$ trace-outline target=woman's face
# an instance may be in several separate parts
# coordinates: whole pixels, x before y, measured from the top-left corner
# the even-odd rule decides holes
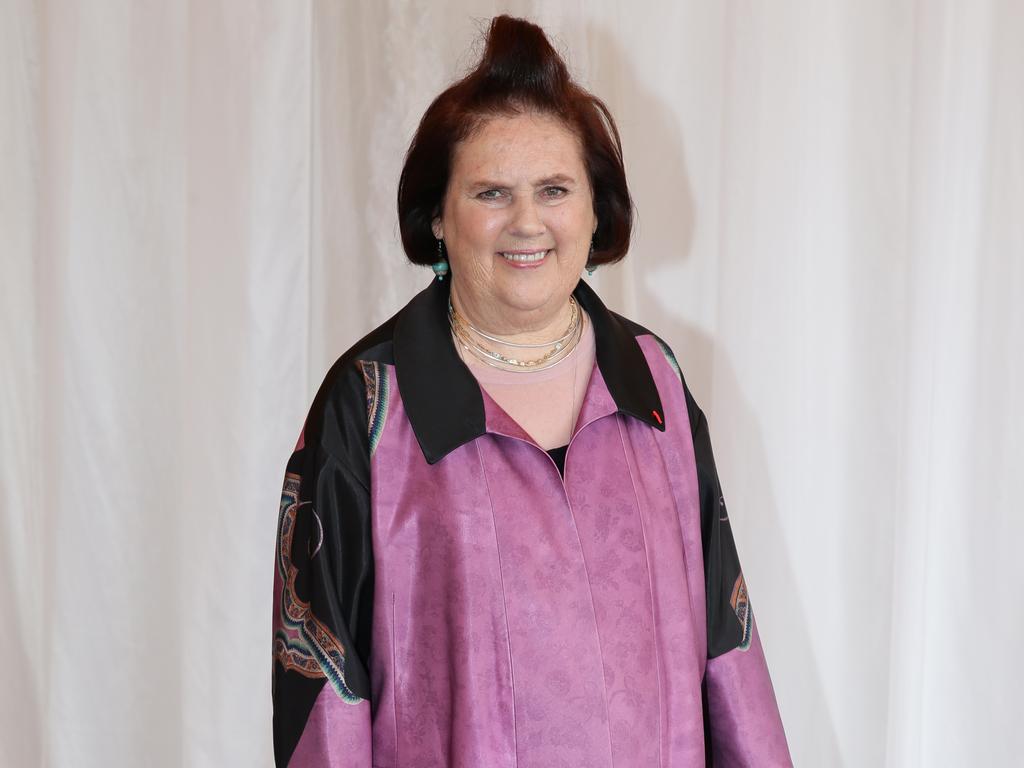
[[[510,117],[494,117],[456,147],[441,216],[434,223],[434,234],[445,241],[455,292],[461,309],[494,333],[515,333],[541,329],[561,314],[587,260],[592,236],[597,226],[591,190],[577,137],[557,119],[536,112]]]

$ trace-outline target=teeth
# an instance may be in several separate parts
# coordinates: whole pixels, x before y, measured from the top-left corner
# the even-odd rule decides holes
[[[516,254],[501,252],[501,254],[505,259],[516,262],[534,262],[542,260],[544,258],[548,251],[546,250],[533,253],[523,254]]]

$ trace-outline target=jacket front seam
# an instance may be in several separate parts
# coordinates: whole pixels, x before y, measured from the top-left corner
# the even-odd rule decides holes
[[[589,565],[582,542],[567,484],[563,478],[563,490],[577,540],[580,554],[586,576],[587,585],[591,603],[592,613],[594,617],[594,627],[601,659],[601,678],[605,710],[605,726],[608,743],[609,767],[614,768],[614,753],[611,734],[609,699],[607,685],[604,668],[605,662],[600,628],[597,616]],[[566,455],[566,466],[568,466],[568,449]],[[579,429],[577,435],[583,430]]]
[[[492,530],[494,534],[495,551],[498,562],[498,573],[502,596],[503,614],[506,630],[506,641],[511,688],[512,711],[513,721],[513,750],[514,766],[518,767],[518,748],[516,698],[514,675],[514,669],[511,650],[511,633],[508,621],[508,614],[506,594],[503,577],[501,555],[497,535],[497,526],[492,497],[478,439],[473,442],[484,483],[492,520]]]
[[[650,602],[652,617],[655,627],[659,626],[658,617],[655,605],[651,563],[646,528],[632,467],[629,457],[626,451],[626,441],[623,435],[623,422],[618,418],[617,425],[620,442],[632,488],[644,544],[645,556],[647,563]],[[663,733],[662,722],[664,713],[665,697],[662,685],[662,675],[661,670],[662,664],[660,647],[657,630],[654,634],[654,645],[659,695],[659,715],[658,719],[659,727],[659,766],[663,765]]]

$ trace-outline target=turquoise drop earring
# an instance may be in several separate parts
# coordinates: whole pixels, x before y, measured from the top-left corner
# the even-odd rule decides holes
[[[597,268],[596,265],[592,265],[589,260],[593,257],[594,249],[593,241],[592,239],[590,246],[587,265],[586,266],[586,270],[589,276],[593,276],[593,275]]]
[[[443,253],[443,248],[442,239],[437,239],[438,253],[438,259],[432,266],[432,268],[439,281],[443,281],[444,277],[449,271],[449,265]]]

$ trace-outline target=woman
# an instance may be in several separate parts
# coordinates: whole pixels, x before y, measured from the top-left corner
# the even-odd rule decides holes
[[[574,84],[540,27],[501,16],[492,25],[477,69],[442,93],[426,111],[406,158],[397,198],[404,249],[414,264],[432,264],[437,277],[398,314],[355,345],[332,367],[314,402],[286,474],[281,506],[275,591],[274,734],[278,766],[528,766],[789,765],[788,752],[716,475],[705,419],[686,388],[671,352],[654,334],[606,309],[580,274],[625,256],[632,214],[617,131],[603,103]]]

